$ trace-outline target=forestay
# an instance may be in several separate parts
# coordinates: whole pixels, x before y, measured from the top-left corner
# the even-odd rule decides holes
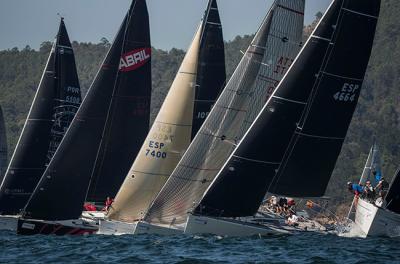
[[[112,109],[118,108],[123,100],[119,100],[133,90],[141,94],[142,90],[141,84],[150,79],[149,65],[151,60],[150,51],[149,27],[147,7],[145,0],[134,0],[102,65],[71,125],[24,210],[23,214],[24,218],[31,218],[49,220],[57,220],[76,219],[80,217],[88,188],[91,176],[102,145],[102,140],[108,140],[107,127],[110,118],[119,119],[123,116],[112,116]]]
[[[280,0],[275,2],[265,18],[235,71],[199,132],[167,182],[155,200],[147,214],[145,220],[155,224],[183,224],[186,220],[187,212],[200,201],[202,195],[237,145],[259,111],[287,70],[300,49],[302,36],[304,4],[304,0]]]
[[[67,33],[63,19],[61,19],[59,30],[51,51],[38,88],[26,121],[8,168],[0,189],[0,212],[4,214],[18,214],[27,202],[44,171],[70,124],[81,102],[81,92],[75,63],[75,59],[71,44]]]
[[[285,77],[253,124],[243,140],[225,165],[197,208],[195,212],[204,215],[232,217],[249,216],[256,213],[266,192],[295,197],[317,197],[323,195],[339,154],[358,99],[371,52],[380,5],[380,0],[339,0],[333,2]]]

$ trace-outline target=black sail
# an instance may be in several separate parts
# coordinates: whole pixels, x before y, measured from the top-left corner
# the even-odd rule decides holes
[[[8,154],[7,141],[6,133],[5,122],[2,109],[0,105],[0,182],[2,181],[7,167]]]
[[[54,220],[78,219],[82,212],[82,207],[85,200],[91,176],[95,168],[95,162],[103,156],[102,142],[112,142],[110,136],[119,134],[114,129],[124,129],[124,118],[134,118],[141,115],[134,112],[127,112],[122,115],[117,115],[113,113],[122,113],[121,108],[130,109],[126,102],[131,101],[135,102],[136,98],[145,94],[144,90],[151,81],[150,63],[151,57],[148,14],[145,0],[137,0],[132,2],[131,6],[107,55],[89,91],[71,124],[70,128],[61,143],[24,210],[24,217],[37,219]],[[143,108],[138,106],[133,111],[138,111]],[[131,95],[134,90],[136,95]],[[119,156],[113,158],[124,158]]]
[[[386,208],[389,210],[398,214],[400,214],[400,169],[398,169],[394,178],[391,183],[390,188],[385,198],[386,202]]]
[[[54,152],[62,138],[72,119],[80,103],[80,88],[76,68],[74,54],[72,48],[65,26],[63,19],[61,19],[58,33],[52,49],[49,58],[26,121],[0,189],[0,212],[3,214],[17,214],[23,209],[37,184]]]
[[[192,139],[196,135],[209,113],[225,83],[226,79],[225,58],[222,28],[216,0],[210,0],[204,18],[202,33],[198,67],[197,71],[196,88],[192,128]]]
[[[127,22],[124,42],[121,52],[123,61],[120,62],[123,67],[118,77],[118,86],[117,93],[113,97],[104,133],[105,137],[102,141],[89,189],[87,198],[87,201],[96,202],[104,202],[107,197],[115,197],[146,137],[149,130],[150,116],[151,84],[151,62],[146,60],[146,64],[137,69],[125,67],[123,63],[129,63],[129,57],[133,54],[143,54],[143,56],[150,56],[151,52],[150,36],[147,9],[145,5],[145,1],[136,1],[134,9],[135,15],[130,15]],[[136,53],[139,51],[145,53]]]
[[[253,215],[257,211],[266,192],[296,197],[317,197],[323,195],[340,151],[358,99],[371,51],[378,17],[380,4],[380,0],[338,0],[333,2],[327,12],[287,74],[266,104],[246,135],[196,208],[195,212],[205,215],[233,217]]]

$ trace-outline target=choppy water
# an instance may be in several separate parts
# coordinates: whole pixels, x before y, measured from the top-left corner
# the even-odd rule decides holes
[[[49,236],[20,236],[7,232],[0,232],[0,263],[347,263],[400,263],[400,239],[385,239],[381,238],[367,239],[339,237],[335,235],[324,235],[309,233],[278,237],[260,238],[256,237],[246,238],[224,238],[212,236],[173,236],[168,237],[143,235],[135,236],[105,236],[95,235],[83,237],[67,236],[63,237]]]

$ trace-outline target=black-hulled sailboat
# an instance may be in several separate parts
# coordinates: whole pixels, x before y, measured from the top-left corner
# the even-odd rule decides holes
[[[137,118],[139,132],[148,128],[145,121],[149,113],[151,85],[151,53],[148,12],[145,0],[134,0],[98,73],[59,147],[42,176],[39,183],[24,209],[18,224],[18,234],[52,234],[61,235],[68,234],[75,235],[95,232],[98,228],[94,221],[80,218],[90,181],[93,174],[97,169],[97,164],[109,164],[98,161],[106,157],[119,158],[124,159],[125,157],[113,157],[108,151],[108,144],[119,141],[113,137],[124,136],[125,122],[134,123]],[[124,155],[135,150],[122,146],[120,150],[114,146],[110,148],[117,154]]]
[[[0,107],[0,182],[2,182],[7,167],[8,153],[6,131],[5,122],[3,112],[1,106]]]
[[[304,0],[275,0],[239,64],[217,101],[199,132],[148,211],[144,220],[138,224],[137,232],[148,233],[168,233],[183,232],[187,217],[187,212],[200,201],[201,197],[231,154],[259,112],[286,72],[298,53],[302,45],[302,35],[304,20]]]
[[[236,236],[273,233],[278,230],[273,226],[260,227],[233,218],[253,216],[257,211],[267,191],[274,194],[292,197],[320,197],[324,194],[339,154],[357,103],[372,48],[380,7],[380,0],[335,0],[331,5],[286,75],[236,149],[217,176],[201,200],[194,208],[188,219],[185,231],[186,234],[205,233]]]
[[[9,220],[14,224],[16,219],[5,215],[18,215],[25,206],[45,169],[62,139],[72,120],[81,102],[81,92],[75,62],[75,58],[63,19],[61,19],[58,33],[54,42],[38,88],[26,121],[13,155],[0,188],[0,223],[4,224],[1,228],[9,226],[3,222]],[[15,230],[16,225],[12,224],[12,229]]]

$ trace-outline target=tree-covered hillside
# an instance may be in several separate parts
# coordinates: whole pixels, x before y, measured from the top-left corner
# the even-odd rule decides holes
[[[397,20],[397,15],[400,11],[400,2],[396,0],[387,0],[382,2],[382,10],[375,44],[368,72],[359,103],[344,146],[328,189],[327,195],[333,198],[331,204],[336,205],[351,201],[351,195],[347,192],[345,183],[349,180],[357,180],[361,172],[370,147],[375,135],[383,154],[383,172],[389,179],[400,164],[400,97],[397,86],[399,82],[400,66],[400,24]],[[24,50],[15,49],[0,51],[0,104],[4,109],[9,140],[10,157],[14,148],[23,125],[50,49],[52,44],[45,41],[39,51],[31,50],[28,45]],[[165,51],[153,48],[153,83],[152,114],[153,119],[166,94],[184,55],[184,51],[175,49]],[[104,38],[99,44],[73,42],[82,90],[86,93],[109,46],[108,42]],[[244,51],[253,36],[238,37],[226,44],[226,53],[227,75],[231,75],[242,55],[240,51]],[[304,28],[305,35],[309,35],[314,24]],[[350,58],[348,63],[358,63]]]

